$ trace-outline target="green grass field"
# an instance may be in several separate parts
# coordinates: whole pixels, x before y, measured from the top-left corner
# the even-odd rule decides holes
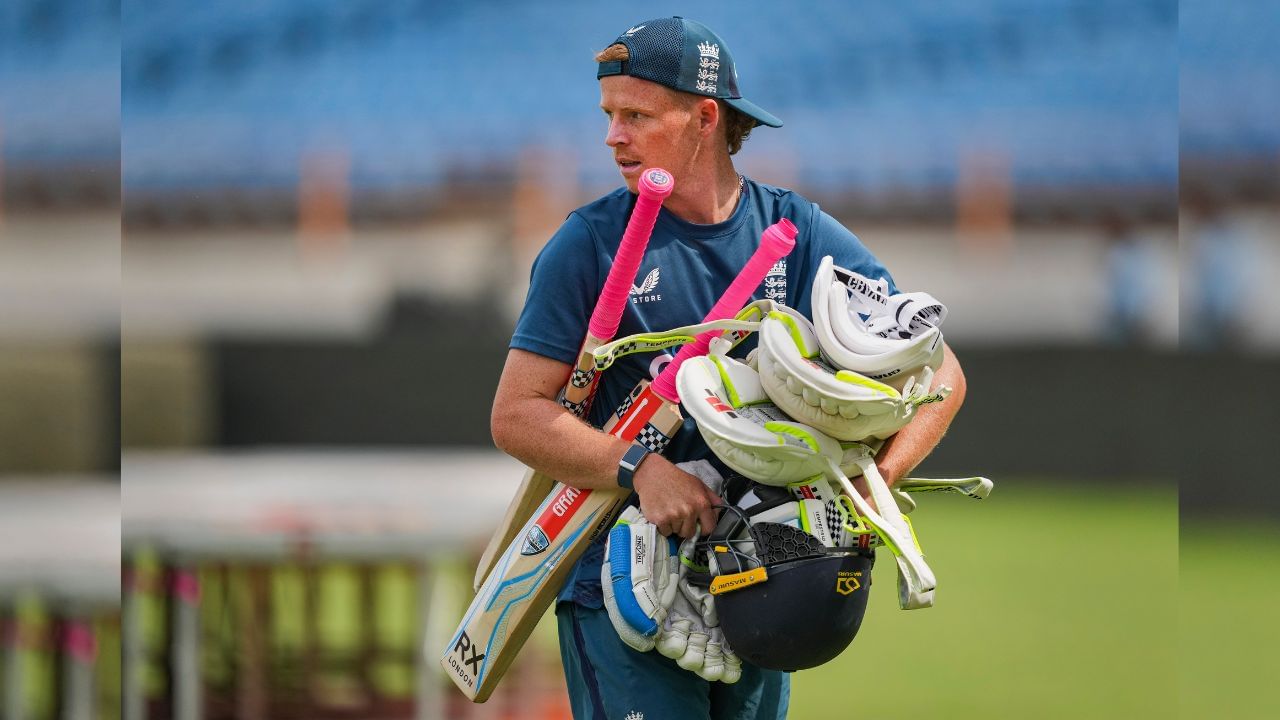
[[[1184,525],[1181,532],[1179,614],[1180,665],[1179,684],[1182,718],[1227,718],[1246,720],[1275,717],[1277,703],[1269,691],[1278,671],[1275,648],[1280,645],[1280,625],[1274,618],[1276,601],[1280,596],[1280,526],[1247,521],[1233,523],[1229,529],[1191,521]]]
[[[864,719],[965,718],[1164,718],[1177,714],[1178,641],[1176,636],[1178,571],[1176,488],[1172,485],[1051,485],[998,480],[991,498],[981,503],[957,496],[923,496],[913,519],[939,583],[935,608],[902,612],[896,605],[894,565],[884,553],[877,565],[868,616],[854,644],[835,662],[794,675],[790,719],[815,720],[844,716]]]
[[[912,518],[939,583],[935,608],[908,612],[896,609],[895,566],[883,551],[876,571],[868,615],[856,642],[831,664],[794,675],[790,720],[945,718],[949,720],[1017,718],[1270,718],[1261,697],[1274,673],[1273,651],[1280,633],[1268,612],[1280,592],[1280,525],[1193,524],[1179,531],[1176,487],[1172,484],[1070,483],[999,479],[990,500],[979,502],[953,495],[923,495]],[[340,655],[355,650],[358,622],[355,578],[350,569],[336,564],[323,571],[319,623],[320,645]],[[414,582],[402,566],[381,571],[374,623],[381,645],[412,652],[420,638],[413,608]],[[518,662],[535,663],[553,693],[559,675],[554,620],[548,614]],[[470,563],[460,559],[439,567],[459,613],[469,597]],[[409,664],[394,662],[379,667],[378,682],[384,692],[405,698],[415,682]],[[277,615],[271,644],[281,650],[300,646],[304,630],[299,617]],[[273,605],[295,607],[300,599],[300,576],[284,568],[274,576]],[[229,631],[213,583],[204,597],[207,640]],[[206,657],[206,671],[212,681],[229,679],[215,657]]]

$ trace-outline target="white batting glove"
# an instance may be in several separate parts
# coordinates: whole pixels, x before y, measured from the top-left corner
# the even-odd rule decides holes
[[[710,638],[710,633],[699,613],[682,593],[677,595],[667,615],[667,620],[658,634],[658,651],[691,673],[701,673],[704,663],[707,658],[707,643]]]
[[[654,648],[655,637],[646,635],[633,627],[623,619],[618,609],[614,593],[614,588],[611,578],[611,564],[606,553],[602,566],[602,588],[606,610],[613,625],[621,640],[630,647],[641,652],[646,652]]]
[[[700,676],[709,681],[720,681],[730,685],[736,682],[741,678],[741,661],[732,650],[719,627],[711,628],[703,670]]]
[[[698,612],[703,624],[706,628],[718,627],[718,620],[713,597],[708,590],[692,585],[687,579],[687,568],[681,564],[677,585],[680,593],[688,600],[690,605]],[[680,549],[680,555],[687,557],[693,553],[696,539],[689,539],[684,542]]]
[[[659,630],[676,596],[680,565],[675,542],[658,533],[656,527],[646,521],[638,508],[629,507],[623,513],[610,533],[601,572],[606,610],[621,639],[632,648],[642,652],[652,650]]]
[[[741,677],[741,662],[724,641],[712,597],[706,590],[692,585],[686,580],[687,567],[682,564],[679,590],[657,637],[656,647],[661,654],[675,660],[680,667],[695,673],[705,680],[733,683]],[[685,547],[691,549],[694,539],[686,540]]]
[[[697,612],[682,594],[677,593],[656,639],[656,645],[658,652],[667,657],[680,661],[688,650],[691,636],[701,631],[701,620]],[[695,645],[695,651],[699,656],[697,662],[701,663],[701,651]],[[686,663],[680,663],[682,668]]]
[[[656,648],[664,656],[674,659],[679,666],[709,681],[735,682],[741,677],[741,661],[724,643],[710,593],[691,585],[682,578],[686,571],[674,540],[658,533],[655,526],[645,521],[640,511],[633,507],[625,511],[611,532],[602,571],[606,609],[621,639],[631,647],[642,652]],[[718,495],[725,481],[709,462],[701,460],[681,463],[676,466],[697,477]],[[694,541],[687,542],[690,551]]]
[[[718,625],[707,625],[702,615],[682,592],[677,597],[658,636],[656,645],[659,652],[665,656],[674,659],[680,667],[696,674],[707,681],[718,681],[730,684],[737,682],[741,676],[741,661],[727,644]]]

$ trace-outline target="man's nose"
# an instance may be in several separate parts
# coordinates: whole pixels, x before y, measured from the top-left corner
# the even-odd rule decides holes
[[[616,120],[610,120],[606,136],[606,145],[610,147],[614,147],[628,143],[627,135],[623,130],[620,123]]]

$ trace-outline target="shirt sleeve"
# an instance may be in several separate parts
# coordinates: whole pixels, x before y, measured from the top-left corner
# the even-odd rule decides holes
[[[889,294],[895,294],[899,291],[889,271],[856,236],[835,219],[821,210],[817,210],[816,231],[814,235],[818,250],[817,257],[831,255],[835,265],[858,273],[868,278],[875,279],[884,278],[889,283]]]
[[[529,289],[510,344],[511,348],[524,350],[565,363],[575,362],[585,335],[589,316],[599,289],[598,254],[593,235],[585,220],[578,213],[570,215],[541,251],[533,263]]]

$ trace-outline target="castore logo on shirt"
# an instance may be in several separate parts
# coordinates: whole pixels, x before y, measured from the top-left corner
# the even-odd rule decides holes
[[[658,301],[662,300],[662,294],[652,293],[657,287],[660,277],[660,268],[656,267],[648,273],[639,285],[632,285],[631,290],[631,301],[636,304]]]

